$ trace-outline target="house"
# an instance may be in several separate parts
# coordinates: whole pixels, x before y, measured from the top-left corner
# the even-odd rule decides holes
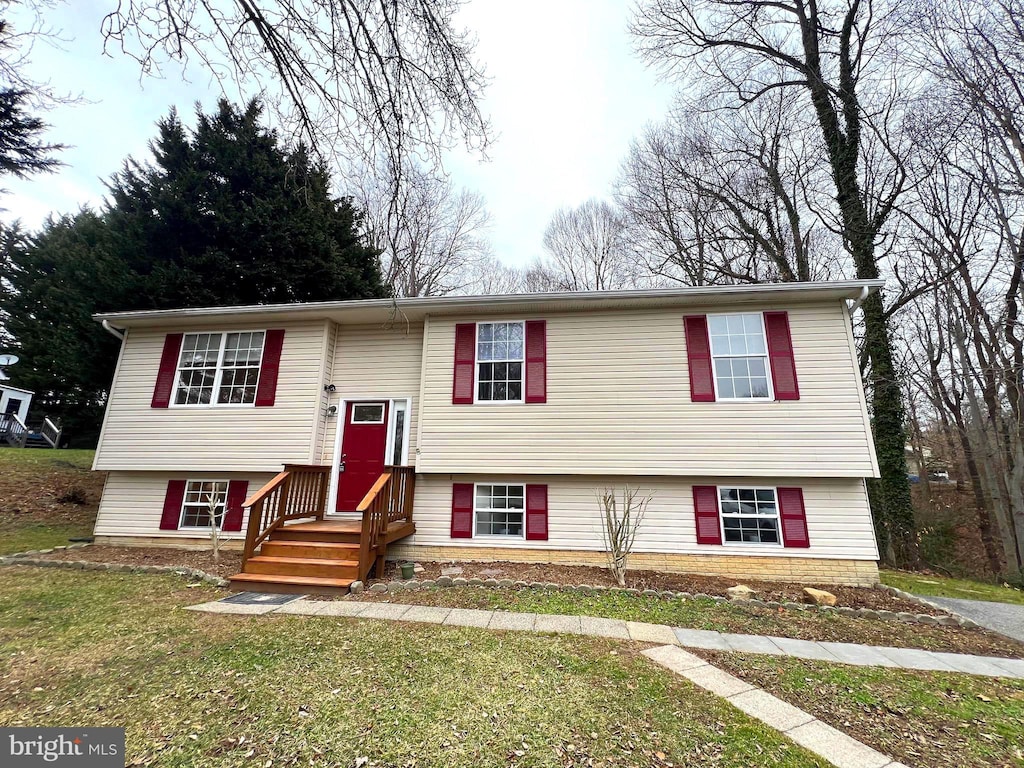
[[[879,280],[576,293],[395,299],[109,313],[96,318],[124,337],[93,468],[109,472],[95,528],[97,542],[203,547],[212,506],[225,535],[244,550],[245,568],[232,585],[255,589],[343,589],[388,558],[605,564],[597,493],[606,488],[639,487],[653,496],[630,559],[633,568],[815,583],[876,584],[876,548],[864,481],[878,474],[851,326],[850,308],[882,284]]]
[[[26,422],[34,392],[0,383],[0,445],[9,445],[22,447],[27,439],[29,434]],[[8,380],[4,374],[3,381]]]

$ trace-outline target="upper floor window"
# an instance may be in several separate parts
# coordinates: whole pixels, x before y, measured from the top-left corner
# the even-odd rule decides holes
[[[477,377],[477,401],[494,401],[523,402],[524,347],[524,322],[477,323],[477,347],[476,351]]]
[[[218,527],[222,527],[223,523],[228,490],[228,481],[201,481],[189,480],[186,485],[179,528],[209,528],[211,524],[211,508]]]
[[[179,405],[251,404],[255,402],[264,342],[264,332],[235,332],[186,334],[182,340],[173,404]]]
[[[768,399],[772,397],[768,365],[768,354],[762,313],[745,313],[741,314],[714,314],[708,316],[708,329],[715,381],[715,389],[720,400],[739,399]]]

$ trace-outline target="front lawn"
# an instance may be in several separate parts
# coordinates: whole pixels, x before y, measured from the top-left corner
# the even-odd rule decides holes
[[[106,473],[90,471],[94,454],[93,450],[59,450],[0,448],[0,555],[68,544],[68,539],[91,535]]]
[[[798,706],[907,765],[934,768],[986,768],[1024,766],[1024,681],[945,673],[838,665],[792,659],[697,651],[708,660]]]
[[[1018,657],[1024,654],[1024,645],[985,630],[952,628],[850,617],[831,612],[768,609],[732,603],[718,603],[705,598],[683,600],[609,592],[586,594],[546,589],[522,588],[450,587],[388,593],[369,593],[342,599],[384,600],[401,603],[549,614],[582,615],[736,633],[769,635],[811,640],[837,641],[969,653]]]
[[[668,765],[825,767],[825,763],[718,699],[659,668],[637,653],[639,645],[575,636],[548,636],[435,626],[321,618],[216,616],[185,611],[181,606],[213,599],[225,593],[170,577],[9,567],[0,569],[0,726],[99,725],[127,727],[127,763],[163,766],[352,765],[365,756],[374,765],[515,766]]]
[[[880,571],[880,578],[883,583],[916,595],[990,601],[1024,605],[1024,591],[1011,587],[970,580],[949,578],[930,574],[926,575],[899,571]]]

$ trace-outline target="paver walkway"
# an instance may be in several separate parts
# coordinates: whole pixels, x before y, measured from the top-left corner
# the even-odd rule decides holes
[[[834,642],[824,642],[679,628],[663,625],[582,616],[520,613],[375,602],[340,601],[313,601],[300,598],[285,604],[242,604],[217,601],[188,607],[197,611],[255,615],[268,613],[384,619],[518,631],[565,633],[617,638],[666,645],[793,657],[862,666],[875,666],[965,673],[986,676],[1024,679],[1024,660]]]
[[[974,621],[981,626],[1017,640],[1024,642],[1024,605],[965,599],[926,596],[923,599]]]

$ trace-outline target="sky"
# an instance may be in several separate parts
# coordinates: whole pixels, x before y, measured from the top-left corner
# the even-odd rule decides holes
[[[540,255],[543,232],[552,214],[560,207],[577,205],[591,197],[607,197],[630,142],[648,122],[658,120],[667,113],[673,90],[635,57],[627,30],[629,3],[620,0],[520,0],[516,3],[470,0],[457,20],[478,36],[477,55],[491,81],[482,106],[497,136],[486,160],[459,149],[448,153],[444,162],[455,183],[483,194],[492,218],[488,237],[497,256],[506,263],[522,265]],[[55,91],[81,97],[78,102],[58,106],[44,116],[51,126],[46,140],[70,145],[60,156],[67,165],[56,173],[19,180],[6,179],[0,203],[4,220],[20,219],[26,227],[37,228],[50,213],[73,213],[83,206],[99,206],[105,193],[104,180],[119,169],[125,157],[146,158],[156,122],[174,106],[190,121],[197,101],[209,109],[221,93],[202,71],[190,71],[185,80],[176,66],[167,68],[164,79],[140,78],[138,64],[116,52],[104,55],[99,27],[110,2],[76,0],[55,6],[46,22],[63,33],[61,46],[36,44],[25,72],[33,79],[49,81]]]

